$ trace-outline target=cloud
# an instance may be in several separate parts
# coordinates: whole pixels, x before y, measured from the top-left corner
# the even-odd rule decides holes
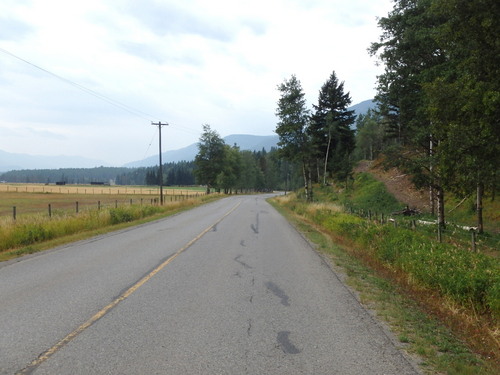
[[[0,29],[0,47],[69,80],[123,104],[125,108],[116,106],[16,59],[0,52],[0,149],[7,151],[26,149],[33,153],[47,154],[54,150],[63,153],[78,153],[120,164],[155,154],[157,147],[151,147],[145,155],[155,131],[150,121],[169,121],[163,140],[165,150],[180,148],[198,140],[202,123],[209,123],[224,136],[234,133],[272,134],[276,124],[275,107],[279,94],[275,86],[295,73],[303,85],[309,106],[316,102],[319,89],[334,69],[355,103],[373,97],[377,68],[366,52],[369,44],[377,39],[375,16],[384,16],[392,0],[259,0],[245,1],[223,0],[119,0],[89,0],[74,2],[63,0],[37,1],[3,0],[0,4],[0,20],[17,20]],[[2,129],[21,132],[24,136],[6,138]],[[138,109],[141,113],[134,113],[126,108]]]
[[[179,6],[180,2],[167,2],[145,1],[137,2],[135,1],[130,4],[130,14],[136,17],[143,25],[151,30],[159,36],[191,34],[223,42],[228,42],[233,40],[234,34],[227,24],[219,19],[210,19],[204,18],[192,11],[191,8],[183,8]]]
[[[20,40],[24,38],[28,35],[33,32],[33,28],[29,25],[19,20],[7,17],[0,16],[0,40],[9,41],[16,41]]]

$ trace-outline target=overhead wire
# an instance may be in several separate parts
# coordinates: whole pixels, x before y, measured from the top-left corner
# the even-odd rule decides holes
[[[152,119],[159,119],[159,117],[150,114],[132,107],[119,101],[113,99],[96,91],[82,85],[59,75],[27,60],[1,47],[0,48],[0,52],[12,57],[48,74],[68,84],[73,86],[82,91],[86,92],[86,93],[104,101],[131,114],[142,118],[149,121]],[[175,127],[183,131],[193,134],[200,134],[193,129],[180,125],[176,125]],[[153,137],[147,149],[146,154],[148,153],[155,136],[154,134]]]
[[[10,56],[46,73],[56,78],[81,90],[110,104],[123,110],[129,113],[147,120],[151,120],[151,118],[158,118],[147,113],[134,108],[126,104],[120,102],[98,92],[61,76],[33,63],[10,52],[1,47],[0,48],[0,52]]]

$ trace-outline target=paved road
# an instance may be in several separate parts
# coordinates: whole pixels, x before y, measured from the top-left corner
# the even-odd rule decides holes
[[[377,322],[358,303],[351,293],[298,233],[260,196],[238,196],[221,200],[163,220],[79,242],[18,261],[0,265],[0,374],[337,374],[417,374],[415,368],[394,345]]]

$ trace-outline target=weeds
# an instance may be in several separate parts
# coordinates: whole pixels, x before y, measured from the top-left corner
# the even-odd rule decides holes
[[[6,218],[0,219],[0,260],[4,260],[38,251],[32,246],[48,241],[73,235],[78,233],[94,231],[124,223],[128,223],[147,218],[174,212],[178,210],[196,205],[209,200],[215,199],[218,197],[205,196],[169,203],[163,206],[149,206],[134,205],[109,208],[87,210],[71,215],[66,213],[55,214],[50,218],[41,214],[27,215],[15,221]]]

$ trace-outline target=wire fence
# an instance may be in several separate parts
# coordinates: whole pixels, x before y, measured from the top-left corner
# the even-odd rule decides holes
[[[102,185],[91,186],[81,185],[52,185],[30,184],[23,184],[19,185],[11,184],[0,184],[0,192],[33,193],[47,193],[72,194],[105,195],[103,194],[116,195],[160,195],[160,187],[142,187],[110,185],[100,186]],[[163,195],[194,195],[198,196],[206,193],[200,190],[163,187]]]
[[[76,201],[69,203],[46,203],[45,208],[41,209],[40,207],[34,208],[24,207],[20,209],[16,206],[12,206],[12,219],[17,220],[18,216],[24,214],[28,215],[39,214],[45,214],[49,217],[59,214],[77,214],[83,210],[95,209],[99,210],[107,208],[116,208],[125,206],[140,205],[145,205],[160,206],[160,201],[159,196],[154,198],[149,198],[131,199],[126,201],[122,200],[100,200],[92,202],[88,200],[82,201]],[[198,197],[205,194],[192,194],[190,195],[171,195],[164,197],[164,201],[167,205],[169,202],[178,202]]]

